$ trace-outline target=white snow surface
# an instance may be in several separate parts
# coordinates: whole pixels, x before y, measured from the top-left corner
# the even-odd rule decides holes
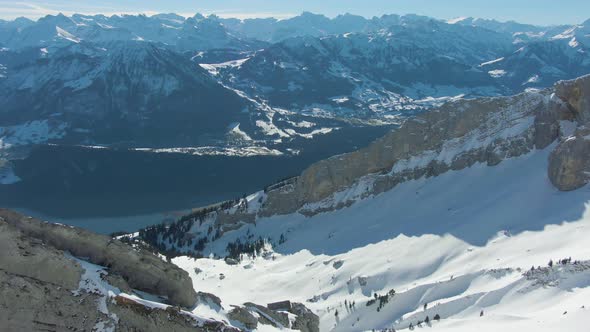
[[[491,76],[491,77],[496,78],[502,77],[506,75],[506,71],[504,70],[499,69],[495,70],[492,70],[487,73]]]
[[[258,219],[256,223],[228,233],[207,247],[205,255],[213,253],[224,257],[227,243],[251,234],[271,237],[275,243],[273,256],[244,259],[239,265],[229,266],[221,260],[178,257],[172,261],[187,271],[193,279],[195,290],[210,292],[220,296],[224,305],[249,301],[261,304],[288,299],[303,303],[321,317],[321,331],[362,331],[394,327],[399,330],[439,313],[442,321],[430,323],[438,330],[447,331],[586,331],[590,320],[590,262],[575,265],[559,265],[530,274],[531,266],[547,267],[547,261],[570,257],[575,260],[589,260],[590,254],[587,238],[590,234],[590,186],[569,192],[560,192],[551,185],[547,177],[547,159],[553,145],[544,150],[537,150],[491,167],[478,163],[469,168],[402,183],[387,192],[360,200],[347,208],[306,217],[297,213]],[[383,295],[395,288],[396,294],[377,312],[378,302],[368,307],[366,303],[376,293]],[[355,308],[346,310],[345,302],[355,302]],[[281,233],[287,240],[277,246]],[[430,304],[424,312],[423,303]],[[202,271],[197,276],[195,266]],[[226,277],[220,280],[220,272]]]
[[[234,60],[230,61],[221,63],[211,64],[199,64],[199,66],[206,70],[211,74],[215,76],[219,74],[219,69],[231,67],[236,67],[238,68],[243,64],[251,58],[245,58],[243,59]],[[193,59],[197,57],[196,55]]]
[[[480,67],[486,66],[488,65],[495,64],[504,60],[506,58],[502,57],[500,58],[486,62],[480,64]]]
[[[56,32],[58,37],[72,42],[75,43],[80,43],[81,40],[67,31],[63,29],[58,26],[56,26]]]

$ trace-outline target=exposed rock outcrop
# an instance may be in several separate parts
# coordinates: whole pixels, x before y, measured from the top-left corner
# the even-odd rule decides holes
[[[577,79],[568,81],[563,81],[556,83],[555,92],[570,108],[575,114],[577,120],[585,124],[590,122],[590,74]]]
[[[91,331],[101,316],[96,307],[97,295],[93,294],[84,294],[78,297],[73,297],[72,292],[78,288],[82,272],[81,268],[72,261],[66,258],[63,253],[53,248],[45,246],[42,242],[36,239],[31,239],[14,227],[0,220],[0,326],[2,331],[35,331],[39,330],[58,331],[68,330]]]
[[[215,309],[221,309],[222,307],[220,298],[213,294],[199,291],[197,294],[197,299],[199,304],[205,304]]]
[[[252,330],[258,328],[259,324],[266,325],[270,325],[277,328],[287,328],[295,330],[299,330],[305,332],[319,332],[319,317],[301,303],[292,303],[289,301],[274,303],[280,306],[267,305],[269,306],[264,306],[249,302],[244,304],[244,306],[233,306],[232,310],[228,312],[228,318],[242,326],[248,330]]]
[[[238,321],[239,323],[243,324],[245,328],[250,329],[255,329],[258,325],[258,319],[249,311],[243,307],[235,306],[228,314],[228,318],[232,320]]]
[[[263,324],[270,325],[277,327],[283,326],[284,327],[289,327],[290,323],[288,315],[284,312],[276,311],[271,310],[264,306],[249,302],[244,304],[245,308],[253,312],[257,312],[259,315],[259,323]]]
[[[550,179],[554,186],[563,191],[575,190],[585,185],[590,182],[590,76],[585,76],[572,81],[559,82],[556,86],[556,93],[567,105],[572,114],[572,120],[576,121],[577,125],[573,133],[564,133],[563,138],[551,154],[548,173]]]
[[[196,301],[196,293],[192,286],[192,281],[189,277],[187,272],[172,264],[168,263],[148,252],[136,250],[121,242],[102,235],[95,234],[78,228],[43,222],[29,217],[25,217],[12,211],[6,210],[0,210],[0,217],[7,223],[12,225],[28,236],[39,240],[48,245],[60,250],[67,251],[78,257],[87,257],[90,262],[100,265],[109,267],[111,272],[122,276],[131,287],[151,293],[168,297],[171,304],[187,307],[193,306]],[[18,266],[23,264],[14,264]]]
[[[229,317],[240,322],[249,329],[256,328],[257,324],[271,325],[280,328],[288,328],[305,332],[319,332],[319,317],[301,303],[293,303],[288,301],[273,303],[279,306],[268,305],[267,307],[253,303],[245,303],[243,307],[235,306],[230,313]],[[294,321],[291,321],[287,312],[295,316]],[[277,308],[272,310],[270,307]]]
[[[148,331],[183,331],[236,332],[240,330],[218,321],[197,318],[177,307],[169,306],[150,307],[120,295],[111,296],[92,286],[88,268],[81,265],[83,261],[73,257],[42,239],[30,235],[35,233],[23,227],[23,223],[37,222],[7,210],[0,210],[0,294],[0,330],[9,332],[14,331]],[[117,275],[109,276],[101,275],[102,282],[116,280],[121,277]],[[128,247],[129,253],[134,250]],[[122,284],[126,285],[125,279]]]
[[[292,303],[291,313],[295,314],[297,316],[294,323],[293,322],[292,328],[304,332],[319,332],[319,317],[301,303]]]
[[[548,171],[549,177],[554,186],[563,191],[575,190],[587,184],[590,180],[590,129],[580,130],[579,128],[573,136],[568,137],[555,148],[552,152],[549,159],[549,169]]]

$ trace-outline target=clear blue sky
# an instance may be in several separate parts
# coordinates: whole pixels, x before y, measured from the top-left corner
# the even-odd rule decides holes
[[[339,14],[348,12],[368,17],[390,13],[402,14],[415,13],[445,19],[467,16],[504,20],[514,20],[525,23],[544,24],[580,23],[590,18],[590,0],[21,0],[0,0],[0,18],[11,19],[20,16],[35,18],[49,14],[60,12],[67,14],[78,13],[92,14],[97,13],[109,14],[122,13],[142,13],[151,14],[161,12],[174,12],[186,16],[199,12],[207,14],[213,13],[225,17],[274,17],[283,18],[296,15],[304,11],[324,14],[331,17]]]

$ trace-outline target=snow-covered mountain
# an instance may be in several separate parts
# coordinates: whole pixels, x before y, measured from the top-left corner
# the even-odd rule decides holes
[[[229,62],[222,64],[201,64],[226,85],[250,95],[264,98],[270,105],[302,113],[336,117],[347,117],[396,121],[398,117],[412,115],[417,111],[428,109],[450,98],[461,95],[467,97],[504,95],[522,92],[529,88],[547,88],[560,79],[568,79],[590,71],[590,58],[585,42],[589,37],[574,37],[571,31],[568,38],[554,38],[526,43],[514,43],[511,34],[469,25],[449,24],[431,19],[390,26],[375,32],[350,33],[320,37],[303,36],[287,39],[249,55],[233,65]]]
[[[6,22],[1,25],[0,44],[15,50],[30,47],[48,47],[61,40],[73,42],[87,41],[93,43],[136,40],[164,44],[178,51],[200,51],[219,48],[254,49],[262,47],[264,43],[251,40],[237,38],[231,35],[215,17],[205,17],[198,14],[193,17],[186,18],[173,14],[161,14],[148,17],[144,15],[128,15],[107,17],[103,15],[95,15],[91,16],[78,14],[68,17],[62,14],[45,16],[35,22],[16,20],[12,22]]]
[[[590,69],[590,49],[587,44],[590,40],[586,37],[585,41],[578,41],[575,36],[568,38],[557,38],[550,41],[545,41],[528,44],[521,47],[513,53],[497,59],[480,64],[480,69],[485,71],[499,83],[513,90],[528,88],[542,88],[558,80],[565,79],[577,73],[587,73]]]
[[[293,301],[304,303],[320,317],[320,330],[333,331],[401,330],[429,326],[444,330],[532,330],[551,331],[563,328],[582,332],[588,324],[589,252],[584,239],[588,236],[589,162],[590,75],[575,80],[560,82],[553,89],[529,91],[515,96],[453,101],[413,119],[366,148],[318,162],[296,177],[284,180],[250,196],[197,210],[170,225],[160,225],[142,230],[131,237],[141,239],[172,255],[181,255],[171,260],[189,273],[197,290],[214,290],[224,303]],[[193,259],[181,256],[188,253],[209,258]]]
[[[36,21],[21,19],[0,22],[0,100],[5,106],[0,113],[3,146],[16,146],[19,128],[32,127],[31,122],[43,123],[49,134],[35,141],[108,146],[118,142],[136,148],[211,148],[217,152],[245,145],[252,151],[287,150],[274,144],[322,135],[349,126],[395,124],[458,96],[470,97],[514,94],[532,87],[544,89],[558,80],[572,78],[590,71],[588,49],[588,24],[565,27],[543,27],[469,19],[446,22],[418,15],[388,15],[368,19],[348,14],[331,19],[310,13],[285,20],[259,19],[241,21],[197,14],[187,19],[176,14],[107,16],[101,15],[49,15]],[[537,34],[542,37],[516,41],[518,34]],[[242,139],[236,140],[236,124]]]

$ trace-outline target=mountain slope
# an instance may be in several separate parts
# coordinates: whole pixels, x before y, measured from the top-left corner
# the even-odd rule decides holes
[[[506,161],[495,167],[477,164],[465,170],[449,172],[435,178],[410,181],[374,198],[361,201],[339,211],[320,214],[309,218],[296,214],[261,219],[254,225],[228,233],[209,249],[223,255],[226,243],[248,238],[248,234],[268,236],[274,240],[275,259],[247,258],[238,266],[227,266],[218,260],[204,259],[194,262],[181,256],[172,261],[191,273],[197,289],[219,289],[218,295],[225,301],[238,302],[250,297],[260,302],[283,300],[304,301],[320,316],[321,330],[354,331],[390,328],[402,329],[439,313],[443,320],[432,324],[437,328],[470,330],[476,327],[491,330],[500,326],[510,331],[517,331],[522,328],[550,331],[565,323],[575,331],[583,331],[588,319],[582,306],[588,307],[589,265],[585,262],[579,273],[576,267],[560,267],[529,276],[523,274],[533,266],[546,266],[548,261],[564,258],[588,259],[590,253],[585,243],[590,221],[587,206],[590,197],[588,187],[575,192],[559,193],[546,179],[547,149]],[[379,301],[371,306],[366,304],[376,293],[383,295],[395,288],[396,292],[378,312]],[[231,287],[240,280],[253,280],[247,287]],[[344,301],[356,303],[356,309],[345,309]],[[191,272],[195,266],[202,271],[195,277]],[[220,272],[226,277],[222,282],[215,278]],[[282,233],[286,239],[284,243],[277,244]],[[428,311],[423,312],[423,303],[429,303]],[[531,210],[523,211],[522,206],[530,206]],[[478,317],[482,309],[485,317]]]
[[[416,118],[364,149],[316,163],[297,177],[285,180],[248,197],[197,210],[172,225],[148,228],[135,235],[167,252],[202,254],[210,258],[194,261],[180,256],[172,261],[190,273],[197,289],[217,289],[223,301],[238,302],[253,298],[260,302],[285,300],[304,301],[319,315],[321,330],[350,331],[393,328],[402,329],[425,324],[451,330],[493,329],[501,328],[516,332],[521,328],[551,331],[562,325],[581,332],[588,322],[585,299],[590,291],[590,254],[584,240],[588,235],[590,195],[588,189],[588,129],[590,90],[590,76],[561,83],[551,90],[530,92],[512,97],[454,101]],[[251,280],[247,287],[233,287],[239,280]],[[226,263],[214,258],[226,256]],[[437,314],[442,320],[432,321]]]
[[[67,134],[72,136],[72,140],[103,143],[104,144],[126,141],[153,146],[173,144],[194,144],[207,135],[216,135],[222,138],[225,130],[231,122],[240,122],[249,118],[241,112],[246,105],[240,97],[224,88],[209,77],[208,73],[188,60],[175,53],[148,43],[137,42],[121,43],[114,42],[100,47],[92,45],[74,45],[60,50],[48,57],[35,60],[7,70],[6,77],[0,81],[1,89],[0,98],[5,106],[0,113],[0,119],[4,125],[16,125],[30,121],[39,120],[63,124],[68,127]],[[196,130],[200,135],[188,135]]]

